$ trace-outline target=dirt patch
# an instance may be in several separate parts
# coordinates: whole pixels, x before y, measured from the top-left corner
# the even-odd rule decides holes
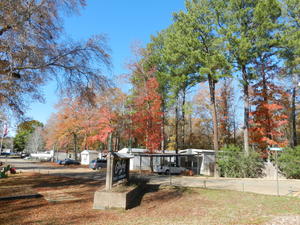
[[[78,200],[81,198],[73,195],[71,191],[67,190],[63,190],[59,189],[61,190],[53,190],[43,191],[39,191],[39,195],[40,193],[47,201],[51,202],[55,202],[70,201]]]
[[[274,218],[270,221],[264,224],[267,225],[300,225],[300,218],[299,214],[298,216],[293,215],[290,215],[286,216],[278,216]]]

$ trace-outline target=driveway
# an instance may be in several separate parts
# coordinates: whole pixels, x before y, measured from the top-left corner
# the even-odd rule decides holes
[[[245,178],[208,178],[196,176],[192,177],[180,176],[151,176],[151,180],[150,183],[155,184],[164,184],[168,185],[170,184],[179,186],[192,187],[197,187],[213,189],[223,189],[239,191],[251,192],[255,193],[271,195],[290,196],[296,196],[300,197],[300,180],[292,179],[278,179],[278,187],[276,180],[265,179]]]

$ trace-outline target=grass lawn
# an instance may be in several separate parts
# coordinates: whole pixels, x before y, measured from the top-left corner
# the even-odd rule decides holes
[[[0,190],[4,190],[5,195],[12,195],[20,192],[13,192],[17,189],[31,190],[31,192],[40,193],[46,198],[23,199],[19,200],[0,201],[0,224],[109,224],[131,224],[198,224],[263,224],[275,217],[289,215],[293,216],[300,215],[300,199],[295,197],[279,197],[231,191],[194,188],[162,187],[157,191],[150,192],[144,195],[143,199],[140,206],[126,211],[122,210],[109,210],[105,211],[92,209],[93,197],[95,190],[104,186],[104,183],[88,180],[65,178],[46,175],[34,174],[22,174],[12,175],[8,178],[0,180]],[[12,190],[10,194],[8,190]]]

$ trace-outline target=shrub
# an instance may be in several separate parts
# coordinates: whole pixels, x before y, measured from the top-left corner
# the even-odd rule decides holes
[[[278,159],[278,161],[280,169],[284,175],[288,178],[300,179],[300,146],[296,146],[293,150],[293,148],[286,148],[280,155]]]
[[[0,174],[0,178],[7,178],[7,172],[11,169],[10,165],[7,165],[7,166],[1,169]]]
[[[234,178],[249,177],[253,178],[256,177],[260,177],[262,174],[263,165],[263,161],[259,154],[255,152],[250,152],[249,156],[245,156],[242,150],[238,147],[233,145],[229,145],[221,149],[218,154],[217,158],[217,162],[219,169],[220,175],[224,177],[236,177]]]

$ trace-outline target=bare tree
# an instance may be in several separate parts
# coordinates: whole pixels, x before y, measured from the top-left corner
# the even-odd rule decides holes
[[[42,137],[43,128],[39,126],[37,126],[32,134],[30,135],[26,145],[25,151],[29,153],[32,152],[36,152],[41,151],[44,145],[43,136]]]
[[[105,37],[101,35],[94,36],[85,42],[64,41],[63,34],[62,18],[61,17],[62,13],[72,14],[78,12],[79,9],[85,5],[85,0],[5,0],[0,0],[0,107],[3,109],[8,109],[22,114],[26,105],[26,101],[35,100],[42,100],[42,96],[39,89],[42,85],[51,80],[57,81],[59,89],[64,93],[80,95],[86,99],[92,100],[95,91],[100,90],[109,84],[102,72],[104,66],[109,68],[110,62],[110,58]]]

